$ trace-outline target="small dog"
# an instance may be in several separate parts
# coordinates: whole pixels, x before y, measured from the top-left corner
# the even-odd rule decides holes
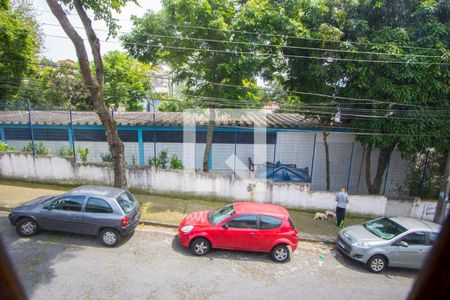
[[[325,213],[327,216],[328,217],[336,218],[336,213],[331,211],[325,211]]]
[[[319,220],[324,220],[328,218],[327,214],[319,212],[316,212],[313,219],[316,220],[321,219]]]

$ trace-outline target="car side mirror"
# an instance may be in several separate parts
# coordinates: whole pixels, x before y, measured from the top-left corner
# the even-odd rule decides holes
[[[225,223],[222,227],[222,228],[227,229],[229,228],[228,224]]]
[[[399,240],[398,245],[404,247],[408,247],[408,243],[404,241],[400,241]]]

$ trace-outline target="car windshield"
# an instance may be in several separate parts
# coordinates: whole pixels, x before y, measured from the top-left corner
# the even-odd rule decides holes
[[[57,197],[55,196],[51,196],[53,197],[48,198],[41,202],[40,203],[41,205],[45,205],[45,204],[49,203]]]
[[[378,237],[383,238],[381,239],[389,240],[393,238],[406,231],[406,229],[388,218],[380,218],[382,219],[378,219],[371,221],[370,221],[362,225],[367,229],[367,230]]]
[[[211,224],[217,224],[229,217],[236,213],[235,212],[232,204],[231,204],[223,207],[214,211],[212,211],[210,212],[208,217]]]
[[[118,196],[117,201],[120,206],[126,214],[127,214],[133,210],[136,206],[136,201],[133,196],[129,193],[127,192],[125,192]]]

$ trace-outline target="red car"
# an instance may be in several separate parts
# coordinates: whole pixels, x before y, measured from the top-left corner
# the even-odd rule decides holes
[[[272,259],[277,262],[284,262],[289,260],[290,252],[296,250],[298,243],[297,230],[292,222],[286,209],[282,207],[270,204],[247,202],[236,202],[215,210],[194,212],[185,217],[181,222],[178,229],[179,234],[179,238],[183,246],[190,248],[193,254],[198,255],[204,255],[208,253],[211,248],[250,251],[271,253]]]

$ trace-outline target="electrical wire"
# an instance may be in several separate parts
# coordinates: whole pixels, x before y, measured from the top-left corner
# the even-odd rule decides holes
[[[234,99],[235,103],[231,102],[233,99],[222,98],[193,95],[184,95],[189,98],[199,99],[203,99],[199,101],[189,101],[189,104],[198,106],[207,105],[222,108],[248,109],[250,105],[254,105],[254,102],[247,102],[236,99]],[[292,108],[293,105],[279,104],[280,110],[287,112],[314,115],[330,118],[336,117],[337,110],[329,111],[314,107]],[[341,109],[340,113],[342,117],[349,117],[355,119],[375,119],[406,120],[410,121],[419,119],[419,116],[399,116],[383,114],[385,115],[378,115],[372,114],[368,115],[352,113],[347,113]],[[427,113],[435,115],[435,112],[420,112],[420,117],[427,119]],[[163,101],[180,103],[180,99],[161,99]],[[438,117],[436,116],[432,116],[436,119],[442,119],[446,120],[450,117],[446,114]],[[113,95],[118,99],[122,99],[122,97]],[[112,96],[105,94],[106,99],[107,98]],[[14,86],[8,86],[12,88],[19,88]],[[137,98],[138,100],[142,100],[142,98]],[[39,91],[42,89],[34,89]],[[1,87],[6,85],[0,85]],[[357,108],[352,110],[358,110]]]
[[[340,41],[325,39],[306,37],[300,37],[296,36],[277,33],[268,33],[255,31],[235,30],[215,28],[203,26],[190,25],[182,24],[171,24],[169,23],[164,25],[182,28],[187,28],[200,29],[204,30],[226,32],[262,36],[266,36],[284,38],[298,40],[307,40],[323,42],[334,43],[343,43],[359,45],[371,46],[375,46],[394,47],[399,48],[438,51],[449,51],[444,48],[422,47],[402,45],[398,45],[386,43],[373,43],[367,42],[345,41]],[[133,22],[129,19],[117,18],[113,18],[120,21]],[[79,16],[66,10],[65,13],[72,16]],[[41,12],[53,14],[48,10],[35,10]],[[95,16],[90,15],[90,19],[95,19]]]
[[[147,33],[149,36],[162,38],[166,38],[178,40],[189,40],[203,42],[223,43],[230,44],[245,45],[267,47],[285,49],[297,49],[319,51],[342,53],[374,55],[398,56],[413,57],[436,58],[441,58],[444,56],[430,55],[416,54],[394,53],[363,51],[357,51],[338,49],[323,48],[300,46],[279,45],[271,44],[263,44],[261,43],[247,42],[226,40],[197,38],[193,37],[183,36],[175,36],[163,35],[159,34]],[[40,25],[56,27],[62,27],[58,24],[47,23],[43,23]],[[108,29],[93,28],[95,31],[108,32]],[[84,27],[78,26],[72,26],[73,28],[80,29],[84,29]],[[123,34],[128,34],[132,32],[120,31],[116,31]]]
[[[324,57],[301,55],[281,54],[275,54],[263,52],[259,52],[255,53],[251,51],[221,50],[223,49],[196,48],[194,47],[185,47],[165,45],[154,45],[147,43],[135,43],[120,41],[105,40],[101,40],[102,43],[112,43],[129,45],[146,46],[152,48],[170,49],[179,50],[190,51],[194,52],[199,51],[215,53],[221,53],[229,55],[239,55],[267,57],[275,57],[292,58],[309,59],[322,60],[328,63],[335,61],[355,62],[372,63],[400,64],[417,65],[449,65],[449,63],[433,62],[404,61],[370,60],[372,59],[355,59],[335,57]],[[65,39],[71,39],[66,36],[61,36],[49,34],[43,34],[44,36],[49,37]],[[88,39],[81,38],[85,41]]]

